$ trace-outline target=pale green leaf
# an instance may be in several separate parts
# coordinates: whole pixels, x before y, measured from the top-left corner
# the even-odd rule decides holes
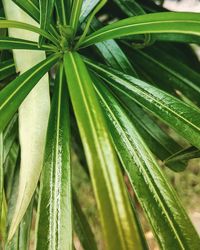
[[[134,218],[132,214],[125,187],[116,156],[113,150],[111,141],[108,132],[101,108],[100,108],[98,100],[93,87],[92,82],[85,65],[80,56],[76,53],[69,52],[65,54],[64,61],[70,95],[82,140],[88,164],[94,191],[98,207],[107,249],[138,249],[142,249],[142,245]]]

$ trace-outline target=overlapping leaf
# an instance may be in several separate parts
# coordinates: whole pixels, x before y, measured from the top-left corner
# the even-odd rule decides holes
[[[63,65],[61,65],[58,72],[55,84],[55,89],[51,109],[47,133],[46,145],[45,149],[44,164],[42,172],[39,203],[38,212],[37,245],[37,249],[65,249],[67,250],[72,249],[72,211],[71,188],[71,177],[70,154],[70,139],[69,116],[69,111],[67,93],[66,89],[65,75],[63,75]]]
[[[53,12],[55,1],[56,0],[41,0],[43,1],[39,1],[40,5],[40,26],[42,30],[48,31],[49,27],[50,27],[51,19]],[[44,37],[40,36],[39,40],[39,44],[42,45],[44,41]]]
[[[137,231],[137,227],[131,214],[131,210],[122,177],[116,157],[113,150],[101,109],[92,85],[91,79],[83,62],[77,53],[68,52],[64,57],[64,61],[68,84],[70,94],[75,114],[78,124],[85,152],[89,168],[94,191],[99,211],[107,249],[142,249],[140,238]]]
[[[127,18],[108,25],[104,27],[85,38],[80,46],[85,47],[89,46],[95,43],[101,42],[105,40],[124,37],[131,35],[143,34],[148,33],[165,33],[186,34],[191,35],[200,36],[200,30],[199,26],[200,22],[200,16],[196,13],[176,13],[170,12],[172,13],[156,13]]]
[[[7,60],[0,63],[0,81],[11,75],[15,73],[15,68],[13,60]],[[0,50],[1,48],[1,38],[0,40]]]
[[[120,92],[137,102],[140,105],[151,112],[166,123],[175,130],[186,139],[193,145],[200,148],[200,141],[196,139],[200,137],[200,110],[183,102],[161,90],[149,84],[135,78],[131,76],[123,74],[116,70],[108,69],[102,65],[100,66],[90,61],[86,60],[87,64],[97,72],[98,72],[100,77],[101,77],[116,90],[116,93]]]
[[[60,54],[56,54],[52,56],[51,56],[42,62],[38,64],[23,74],[18,77],[14,80],[6,87],[0,92],[0,118],[1,116],[0,131],[4,129],[8,122],[12,117],[17,110],[19,106],[27,95],[31,90],[48,70],[55,64],[60,56]]]
[[[154,46],[149,48],[148,48],[143,51],[139,50],[132,50],[132,55],[136,64],[143,68],[144,71],[162,87],[162,85],[164,89],[166,85],[171,85],[175,90],[179,90],[193,102],[199,105],[200,103],[200,86],[199,82],[200,78],[200,75],[192,69],[164,51]],[[131,53],[130,49],[128,53]],[[159,74],[157,73],[159,69]]]
[[[104,86],[94,77],[94,82],[95,84],[107,117],[110,130],[116,149],[134,189],[135,192],[153,228],[153,229],[161,248],[172,249],[193,249],[197,250],[200,243],[200,240],[197,233],[182,207],[177,197],[172,188],[168,183],[152,155],[137,131],[133,123],[129,118],[118,102]]]

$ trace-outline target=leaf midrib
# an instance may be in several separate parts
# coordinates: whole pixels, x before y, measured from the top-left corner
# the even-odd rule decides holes
[[[80,77],[78,73],[78,69],[77,68],[73,57],[71,53],[70,56],[76,73],[79,85],[83,99],[84,102],[86,107],[89,120],[92,129],[91,131],[93,135],[95,142],[96,147],[100,156],[103,161],[103,165],[106,166],[107,166],[104,155],[102,152],[100,145],[99,145],[97,136],[95,132],[96,131],[92,121],[93,120],[92,115],[90,111],[90,109],[87,104],[87,101],[84,94],[84,90],[83,90]],[[112,209],[114,214],[115,214],[114,218],[120,232],[119,234],[121,238],[123,234],[122,229],[121,231],[121,226],[119,227],[120,224],[118,220],[115,219],[118,218],[118,213],[117,209],[115,209],[113,211],[113,206],[114,204],[114,208],[116,207],[115,198],[114,198],[115,196],[111,185],[109,185],[110,181],[109,176],[109,171],[106,170],[108,169],[104,167],[102,168],[101,168],[103,172],[104,178],[107,184],[109,198],[111,199]],[[125,242],[121,239],[121,244],[125,245]],[[95,181],[95,178],[93,178],[93,181]],[[101,161],[100,158],[99,161]],[[112,195],[109,194],[111,193]],[[116,216],[117,213],[117,217]]]
[[[154,101],[159,105],[160,105],[165,109],[174,114],[174,115],[188,124],[192,127],[199,132],[200,132],[200,128],[195,125],[185,118],[181,116],[173,110],[164,105],[161,101],[156,98],[154,99],[151,94],[150,94],[145,90],[137,85],[138,86],[135,86],[131,85],[131,88],[135,88],[135,89],[140,91],[141,93],[147,97],[149,97],[146,100],[149,98]],[[129,86],[131,84],[127,81],[123,79],[118,77],[119,76],[114,75],[110,72],[109,72],[102,68],[97,66],[98,65],[93,64],[88,61],[86,62],[91,65],[92,65],[92,67],[99,69],[101,71],[102,71],[108,75],[112,76],[110,77],[114,76],[114,78],[118,78],[118,80],[123,82],[124,83],[123,87],[130,90],[130,88],[127,88],[126,84],[127,82]],[[126,91],[119,88],[119,87],[110,83],[112,85],[116,88],[125,93],[125,95],[130,96],[128,97],[132,99],[132,98]],[[141,105],[146,108],[148,108],[136,100],[134,101],[136,101]],[[104,80],[108,81],[107,79]],[[138,79],[135,80],[139,81]],[[132,92],[136,93],[135,91]]]
[[[45,61],[47,62],[43,64],[38,68],[24,80],[23,83],[20,84],[5,101],[5,102],[2,103],[2,105],[0,105],[0,111],[4,108],[17,92],[20,91],[20,90],[34,75],[44,67],[50,63],[50,62],[54,61],[57,56],[58,58],[58,55],[51,58],[52,59]]]
[[[155,21],[139,23],[134,24],[124,25],[120,27],[113,28],[109,30],[103,31],[102,32],[95,35],[96,34],[91,34],[90,36],[86,37],[84,41],[83,41],[81,45],[87,43],[91,40],[93,40],[98,37],[106,34],[111,32],[115,32],[115,31],[132,27],[147,25],[166,23],[172,23],[176,22],[181,23],[193,23],[200,24],[200,21],[188,20],[165,20],[167,21],[161,20],[163,21]],[[141,32],[139,31],[135,31],[137,32],[127,32],[126,35],[127,36],[131,34],[137,34]],[[171,33],[172,32],[183,33],[179,30],[175,30],[169,29]],[[199,34],[200,32],[196,32],[188,31],[188,33],[193,34]],[[156,32],[160,31],[161,32],[165,32],[162,30],[156,30]],[[99,32],[100,31],[96,31],[95,33]],[[119,32],[119,36],[120,38],[120,34]]]
[[[153,182],[154,182],[153,178],[151,179],[147,173],[147,171],[143,165],[141,160],[140,159],[139,153],[137,149],[137,153],[133,154],[135,155],[131,154],[133,158],[137,157],[137,162],[139,163],[140,167],[140,169],[142,169],[144,174],[145,174],[146,179],[148,179],[148,183],[151,187],[150,189],[154,191],[154,194],[156,194],[157,200],[159,202],[160,206],[164,212],[169,223],[175,234],[182,249],[184,249],[184,248],[173,223],[170,218],[166,210],[164,205],[163,205],[158,193],[157,192],[157,191],[152,183]],[[120,129],[122,134],[124,134],[124,136],[126,139],[126,145],[130,145],[126,147],[130,149],[129,153],[130,152],[131,152],[133,147],[132,147],[131,143],[128,138],[127,135],[122,128],[120,122],[116,118],[114,114],[100,93],[96,87],[96,90],[101,98],[102,101],[109,111],[113,119]],[[130,180],[132,180],[132,178],[127,170],[126,172],[128,175]],[[146,151],[146,146],[140,139],[140,143],[142,143],[144,148],[145,148]],[[154,164],[154,161],[151,157],[151,159]],[[150,175],[151,177],[151,173],[148,171]]]

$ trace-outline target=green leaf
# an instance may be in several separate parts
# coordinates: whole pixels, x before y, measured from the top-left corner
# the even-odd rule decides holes
[[[161,88],[163,84],[164,85],[171,85],[175,90],[179,90],[192,101],[198,105],[200,105],[200,83],[199,85],[200,78],[200,74],[199,74],[190,68],[172,55],[170,55],[157,47],[153,46],[142,51],[140,50],[129,51],[133,57],[134,62],[141,66],[148,75],[157,82],[162,83]],[[159,70],[159,74],[157,73]]]
[[[150,151],[140,136],[138,132],[126,113],[115,98],[111,94],[96,78],[94,81],[104,109],[115,146],[125,170],[130,180],[138,199],[146,214],[151,224],[161,249],[186,249],[197,250],[199,246],[200,242],[198,235],[183,208],[176,194],[165,178]]]
[[[40,47],[37,46],[39,45],[35,42],[22,39],[9,37],[1,37],[0,40],[0,47],[1,51],[2,49],[6,50],[11,49],[18,49],[35,50],[55,50],[56,48],[55,46],[51,45],[44,45]]]
[[[200,37],[195,35],[186,34],[174,33],[159,33],[157,34],[153,34],[153,38],[158,41],[163,41],[176,42],[193,43],[199,44],[200,42]]]
[[[43,30],[48,31],[50,27],[51,20],[53,12],[54,4],[55,4],[55,0],[41,0],[39,1],[40,5],[40,28]],[[41,46],[44,42],[44,38],[45,37],[41,36],[39,38],[39,45]]]
[[[24,0],[11,0],[16,4],[22,9],[37,22],[39,23],[40,19],[40,18],[39,1],[34,1],[28,0],[30,1]],[[59,38],[59,35],[54,26],[50,23],[49,32],[50,30],[51,35],[55,37],[55,38]]]
[[[67,25],[69,23],[69,19],[71,11],[72,0],[56,0],[55,3],[58,16],[59,24],[63,25]]]
[[[59,46],[58,40],[53,37],[53,36],[49,34],[45,31],[37,27],[26,23],[10,20],[0,20],[0,29],[5,28],[13,28],[22,29],[34,32],[34,33],[41,34],[39,35],[43,36],[53,42],[54,44]]]
[[[75,36],[78,26],[79,22],[80,14],[81,14],[81,10],[83,2],[83,0],[75,0],[77,1],[73,1],[73,3],[70,19],[70,25],[73,30],[74,36]]]
[[[200,36],[200,30],[199,26],[200,22],[200,16],[196,13],[169,13],[156,13],[127,18],[108,25],[102,28],[90,35],[85,38],[80,47],[86,47],[99,42],[110,39],[119,38],[131,35],[143,34],[147,33],[151,34],[156,33],[169,33],[184,34]]]
[[[97,246],[95,240],[94,235],[93,233],[86,217],[82,210],[75,192],[73,192],[73,207],[74,221],[74,225],[76,234],[77,234],[82,246],[85,250],[97,250]]]
[[[14,74],[15,74],[15,66],[13,60],[11,59],[12,60],[8,60],[0,62],[0,81]],[[0,40],[0,50],[1,48],[1,38]]]
[[[81,24],[82,23],[83,23],[89,15],[101,0],[84,0],[83,3],[80,16],[79,20]]]
[[[6,242],[5,249],[6,250],[16,250],[27,249],[29,248],[30,238],[31,228],[32,222],[33,206],[34,198],[32,198],[32,200],[19,226],[19,227],[14,236],[10,242]],[[18,189],[19,179],[19,166],[17,166],[12,183],[12,189],[11,196],[9,199],[8,207],[7,220],[7,229],[9,228],[14,211],[16,198]]]
[[[109,65],[116,69],[118,69],[123,72],[131,75],[136,76],[136,72],[135,71],[129,60],[123,52],[118,44],[113,40],[110,40],[95,44],[96,49],[98,52],[104,59],[107,63]],[[101,27],[102,27],[102,25],[99,20],[94,18],[93,22],[91,24],[91,29],[94,31]]]
[[[71,99],[81,136],[88,164],[94,191],[99,211],[107,249],[142,249],[141,242],[134,219],[132,214],[123,180],[115,153],[114,153],[111,142],[101,108],[94,90],[91,79],[85,66],[80,56],[76,53],[69,52],[64,55],[64,62]]]
[[[0,131],[4,129],[8,122],[17,110],[19,106],[27,95],[31,90],[43,76],[57,61],[60,56],[60,54],[56,54],[52,56],[51,56],[45,60],[35,66],[29,70],[18,77],[14,80],[0,92],[0,118],[1,116]]]
[[[52,103],[50,116],[48,126],[45,151],[44,162],[41,179],[40,194],[39,199],[37,225],[37,238],[36,249],[51,249],[49,250],[64,249],[68,250],[73,248],[72,233],[73,235],[72,220],[72,211],[71,188],[71,178],[70,155],[70,136],[69,113],[69,108],[68,99],[66,95],[67,91],[65,79],[65,75],[63,75],[63,66],[62,63],[59,67],[55,83],[55,89]]]
[[[75,46],[74,49],[78,48],[79,46],[86,36],[90,27],[90,25],[97,12],[101,11],[99,10],[102,9],[105,4],[106,4],[107,0],[101,0],[91,13],[89,16],[85,26],[83,32]]]
[[[193,145],[200,149],[200,140],[196,139],[200,137],[200,110],[183,102],[161,90],[151,85],[133,77],[112,69],[108,69],[102,65],[100,67],[97,63],[93,63],[85,59],[88,65],[90,65],[99,75],[102,78],[110,85],[114,88],[116,93],[118,92],[122,93],[139,104],[141,106],[153,113],[156,116],[171,127]]]
[[[37,185],[41,171],[44,147],[44,141],[46,134],[47,121],[49,113],[49,109],[48,76],[44,76],[43,81],[39,81],[50,68],[52,66],[57,62],[59,55],[53,55],[35,66],[20,76],[7,87],[7,93],[9,93],[16,84],[15,90],[11,92],[12,94],[8,96],[3,104],[4,108],[2,110],[3,115],[7,109],[6,114],[12,116],[20,104],[35,85],[38,84],[22,104],[19,110],[20,125],[19,129],[21,152],[21,156],[20,177],[18,197],[17,198],[15,211],[7,240],[10,240],[14,234],[21,220],[25,213]],[[13,107],[11,111],[9,105]],[[29,144],[27,146],[27,140],[29,140]],[[12,102],[12,106],[8,104]],[[28,163],[29,168],[26,167]],[[10,117],[4,117],[7,119]],[[38,125],[40,129],[38,131]],[[30,64],[33,63],[29,61]],[[40,104],[45,106],[40,106]]]
[[[135,16],[145,14],[145,12],[139,4],[134,0],[114,0],[114,1],[124,13],[128,16]]]
[[[4,177],[3,166],[4,160],[3,162],[4,158],[3,160],[4,151],[3,138],[3,134],[1,131],[0,136],[0,221],[1,219],[1,215],[3,197],[3,183]]]
[[[3,189],[2,205],[1,209],[0,224],[0,233],[1,239],[0,246],[3,250],[4,249],[4,245],[6,238],[6,224],[7,208],[7,204],[4,190]]]
[[[4,185],[5,191],[5,195],[7,200],[10,200],[11,195],[13,186],[14,180],[15,169],[17,168],[19,164],[20,152],[19,147],[19,143],[15,142],[14,142],[10,150],[5,162],[4,163],[4,183],[6,183],[5,187]],[[15,195],[15,199],[16,201],[16,197]]]
[[[19,116],[15,115],[14,116],[4,131],[3,135],[4,147],[3,162],[5,162],[7,157],[8,156],[11,149],[17,137],[18,133],[18,117]]]
[[[173,140],[170,136],[159,127],[155,121],[153,121],[151,117],[141,108],[134,102],[122,94],[121,96],[120,94],[120,100],[126,111],[129,116],[129,118],[132,122],[147,145],[151,150],[152,153],[157,156],[160,160],[164,160],[173,154],[176,153],[182,149],[180,145]],[[186,168],[187,164],[183,162],[178,162],[175,164],[169,164],[165,162],[165,166],[177,172],[182,171]]]
[[[38,21],[40,20],[40,14],[39,5],[39,1],[25,0],[11,0],[22,9],[35,20]],[[38,4],[37,5],[34,3],[38,2]]]
[[[192,146],[190,147],[189,147],[185,149],[181,150],[178,152],[170,156],[169,158],[165,159],[165,162],[166,164],[171,163],[176,163],[177,161],[184,160],[188,160],[196,158],[199,158],[200,156],[200,150]]]

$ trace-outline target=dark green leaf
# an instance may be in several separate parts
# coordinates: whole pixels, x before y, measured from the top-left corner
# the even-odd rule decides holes
[[[29,24],[16,21],[8,20],[0,20],[0,29],[5,28],[17,28],[27,30],[40,34],[42,36],[43,36],[53,42],[54,44],[59,46],[59,44],[56,38],[55,38],[51,35],[49,34],[45,31],[35,26]]]
[[[57,61],[60,56],[60,54],[56,54],[52,56],[51,56],[45,60],[35,66],[23,74],[18,77],[14,80],[0,92],[0,118],[1,116],[0,131],[4,129],[8,122],[17,110],[19,106],[27,95],[31,90],[43,76]]]
[[[44,45],[40,47],[38,45],[36,42],[25,40],[17,38],[7,37],[1,37],[0,40],[0,49],[18,49],[35,50],[52,50],[57,48],[51,45]]]
[[[69,19],[71,11],[72,0],[56,0],[55,3],[56,4],[56,8],[58,16],[59,24],[63,25],[67,25],[69,23]]]
[[[123,52],[117,43],[113,40],[110,40],[95,44],[97,50],[104,59],[108,64],[109,65],[116,69],[118,69],[125,73],[135,76],[136,76],[136,73],[133,67],[129,61],[129,60]],[[91,22],[91,27],[93,31],[97,30],[98,28],[102,27],[102,25],[98,19],[94,19],[92,23]]]
[[[134,123],[134,125],[147,145],[151,150],[151,152],[155,154],[159,159],[163,161],[164,160],[168,157],[177,152],[181,150],[181,146],[178,144],[166,133],[157,125],[155,121],[153,121],[149,115],[132,100],[123,95],[120,95],[120,99],[125,108],[130,120]],[[179,172],[177,171],[182,171],[186,168],[187,164],[183,162],[178,162],[175,164],[165,163],[167,167],[168,167],[174,171]]]
[[[40,18],[39,1],[35,0],[37,1],[29,0],[30,1],[24,0],[13,0],[13,2],[14,2],[29,15],[36,21],[39,23],[40,19]],[[54,26],[50,23],[50,27],[49,28],[50,32],[55,38],[59,38],[59,36]]]
[[[95,79],[94,81],[97,87],[98,94],[99,94],[104,111],[107,117],[109,126],[116,149],[133,187],[138,199],[144,210],[153,228],[155,234],[162,249],[193,249],[197,250],[200,243],[200,240],[197,233],[185,212],[176,194],[165,178],[150,151],[140,136],[134,125],[130,120],[126,113],[122,108],[117,101],[101,83]]]
[[[51,20],[54,7],[55,1],[56,0],[41,0],[39,1],[40,5],[40,26],[42,30],[48,31],[50,27]],[[41,36],[39,38],[39,45],[41,46],[44,42],[44,38],[45,37]]]
[[[70,155],[70,136],[68,99],[66,95],[67,91],[65,77],[63,74],[63,65],[61,64],[58,71],[55,83],[55,90],[52,103],[47,133],[46,145],[45,149],[44,164],[42,172],[39,202],[38,210],[37,243],[37,249],[52,249],[65,249],[67,250],[72,249],[72,211],[71,188],[71,178]]]
[[[192,147],[187,148],[180,151],[172,155],[168,158],[165,161],[166,164],[171,163],[176,163],[177,161],[184,160],[188,160],[196,158],[199,158],[200,156],[200,150],[192,146]]]
[[[133,77],[129,75],[124,74],[112,69],[107,69],[104,65],[99,66],[97,63],[93,63],[85,59],[88,65],[100,75],[106,82],[114,88],[116,93],[118,92],[122,93],[131,99],[137,102],[138,104],[151,112],[171,127],[178,133],[186,139],[193,145],[200,148],[200,140],[196,139],[200,137],[200,110],[183,102],[161,90],[151,85]]]
[[[8,77],[9,76],[13,75],[15,72],[15,66],[13,60],[7,60],[0,63],[0,80],[2,80]],[[1,38],[0,40],[0,50],[1,48]]]
[[[4,160],[3,162],[4,158],[3,160],[4,151],[3,138],[3,134],[1,131],[0,136],[0,221],[1,219],[1,213],[2,215],[1,211],[2,207],[3,195],[3,183],[4,177],[3,166]]]
[[[127,0],[129,1],[125,0],[126,1],[122,0],[114,0],[114,1],[127,16],[135,16],[145,14],[145,12],[139,4],[134,0]]]
[[[14,250],[29,249],[30,238],[30,234],[31,230],[32,220],[33,206],[34,198],[32,198],[32,200],[18,228],[18,229],[15,234],[11,241],[6,243],[5,250]],[[12,190],[8,205],[7,224],[7,230],[9,227],[11,222],[15,207],[15,203],[18,189],[19,179],[19,168],[18,168],[14,170],[16,171],[15,172],[12,185]]]
[[[139,50],[129,51],[133,57],[135,62],[136,63],[143,68],[146,73],[153,79],[157,82],[161,82],[160,86],[164,85],[171,85],[175,90],[179,90],[192,101],[200,106],[200,83],[199,85],[200,78],[200,74],[193,70],[176,58],[155,46],[151,46],[153,47],[148,48],[143,51]]]
[[[4,131],[3,136],[4,144],[4,148],[3,161],[4,163],[6,159],[12,147],[12,146],[16,139],[18,134],[18,117],[19,116],[15,115],[14,116]]]

